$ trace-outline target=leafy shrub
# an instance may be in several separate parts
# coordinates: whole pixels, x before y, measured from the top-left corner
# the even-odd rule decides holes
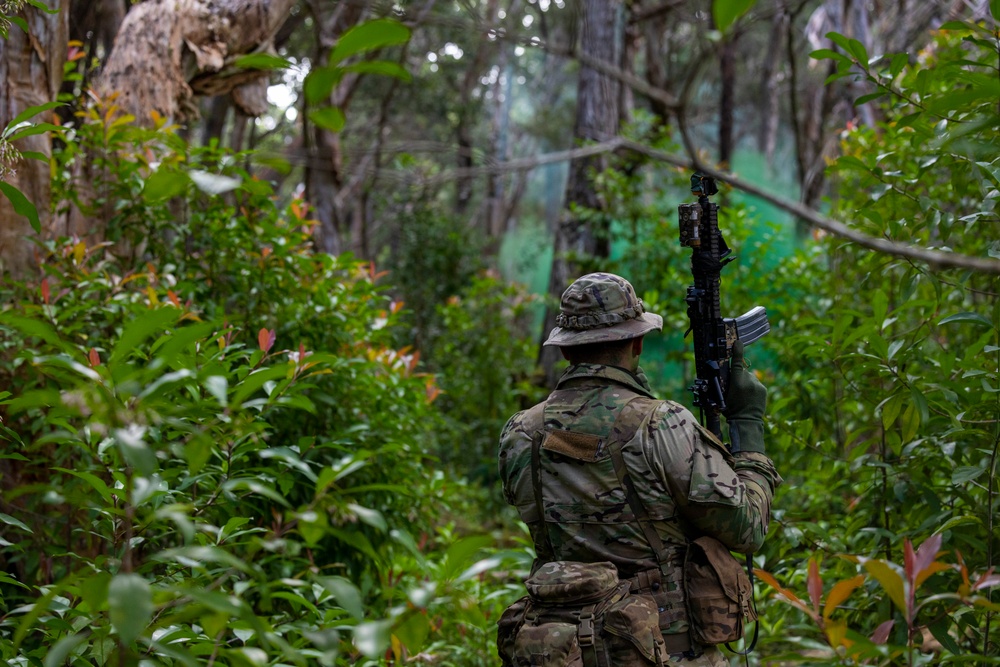
[[[511,592],[495,576],[498,566],[524,568],[526,552],[494,553],[493,538],[466,537],[447,522],[468,508],[469,486],[447,475],[433,458],[435,429],[441,428],[436,378],[421,372],[414,351],[392,345],[401,307],[389,297],[374,266],[314,252],[304,203],[279,207],[270,186],[250,177],[232,155],[188,146],[163,122],[147,131],[98,112],[70,130],[58,159],[57,200],[94,213],[109,205],[116,246],[66,239],[44,243],[41,280],[5,285],[0,316],[0,387],[0,436],[9,443],[0,457],[2,476],[0,594],[7,611],[0,620],[0,655],[11,664],[124,664],[147,658],[167,664],[385,664],[429,651],[442,664],[488,664],[493,622]],[[103,144],[107,177],[82,186],[73,164],[95,141]]]

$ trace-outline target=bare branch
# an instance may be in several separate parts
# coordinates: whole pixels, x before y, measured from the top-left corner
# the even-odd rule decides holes
[[[755,195],[792,214],[810,225],[867,248],[890,255],[908,258],[940,268],[956,268],[996,274],[1000,274],[1000,260],[966,255],[924,248],[873,237],[851,228],[841,222],[827,217],[800,203],[777,196],[732,175],[707,166],[698,161],[656,150],[634,141],[622,140],[621,146],[655,159],[687,169],[698,169],[715,179],[744,192]]]
[[[456,179],[527,170],[543,165],[567,161],[623,149],[633,151],[655,160],[690,170],[699,169],[706,174],[739,190],[756,196],[794,215],[811,226],[817,228],[866,248],[890,255],[907,258],[939,268],[956,268],[1000,275],[1000,260],[924,248],[871,236],[852,228],[841,222],[825,216],[802,204],[773,194],[735,176],[707,166],[699,160],[661,151],[632,140],[617,137],[609,140],[574,149],[543,154],[535,157],[516,159],[484,166],[444,171],[424,179],[417,178],[424,186],[448,182]],[[412,180],[406,176],[401,180]]]

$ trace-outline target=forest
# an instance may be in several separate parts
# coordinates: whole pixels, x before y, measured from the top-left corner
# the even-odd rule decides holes
[[[772,330],[746,350],[754,373],[768,387],[766,449],[782,476],[765,545],[753,555],[759,638],[747,657],[725,651],[732,665],[1000,665],[1000,0],[1,0],[0,13],[0,659],[11,666],[269,665],[496,667],[497,618],[519,596],[534,555],[530,534],[500,493],[496,443],[509,416],[544,399],[567,363],[541,341],[553,326],[562,290],[584,272],[609,271],[629,278],[649,310],[664,315],[663,333],[648,335],[642,365],[656,394],[692,407],[693,361],[684,296],[691,279],[690,253],[678,240],[678,205],[694,201],[687,184],[696,169],[718,180],[719,226],[738,259],[723,270],[722,309],[735,315],[763,304]]]

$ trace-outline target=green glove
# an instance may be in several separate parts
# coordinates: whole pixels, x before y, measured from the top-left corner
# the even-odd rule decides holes
[[[723,413],[729,426],[731,449],[733,453],[743,451],[765,453],[763,419],[766,407],[767,390],[754,374],[747,369],[744,358],[744,345],[740,340],[733,343],[726,399],[726,409]]]

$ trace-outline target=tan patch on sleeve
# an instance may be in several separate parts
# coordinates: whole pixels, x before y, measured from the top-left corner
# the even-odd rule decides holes
[[[600,436],[561,430],[554,430],[548,432],[542,444],[542,449],[559,453],[577,460],[592,462],[597,460],[603,448],[604,442]]]

